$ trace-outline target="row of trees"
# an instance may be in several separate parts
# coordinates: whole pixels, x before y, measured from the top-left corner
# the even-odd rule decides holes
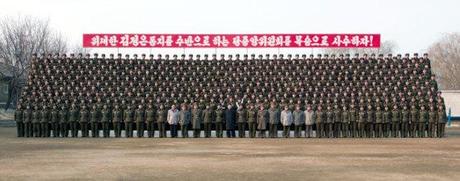
[[[43,20],[30,17],[24,17],[14,18],[8,17],[0,20],[0,62],[6,67],[5,72],[0,72],[3,76],[3,80],[9,84],[9,91],[8,100],[5,109],[8,109],[13,104],[15,104],[28,73],[28,68],[30,64],[30,60],[33,53],[57,53],[80,52],[85,50],[80,46],[73,46],[71,49],[65,38],[57,31],[51,29],[48,20]],[[460,33],[451,33],[444,36],[428,48],[429,55],[432,60],[432,67],[437,76],[437,80],[440,85],[441,89],[460,89]],[[395,53],[398,47],[396,42],[392,41],[383,41],[379,49],[348,49],[344,48],[324,49],[323,52],[331,54],[350,53],[384,54]],[[4,77],[9,74],[8,78]]]

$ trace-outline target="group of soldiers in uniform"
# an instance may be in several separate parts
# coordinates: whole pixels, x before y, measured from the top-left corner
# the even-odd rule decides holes
[[[401,56],[383,55],[334,55],[300,56],[268,55],[221,56],[212,55],[212,58],[189,55],[189,57],[175,55],[170,59],[168,55],[148,56],[121,56],[89,55],[44,54],[32,57],[27,83],[22,90],[15,114],[15,118],[18,126],[18,136],[32,137],[101,137],[110,137],[112,129],[114,137],[155,137],[157,131],[159,137],[178,137],[181,131],[180,137],[189,137],[189,128],[193,137],[212,137],[212,130],[215,130],[215,137],[223,137],[224,129],[227,137],[278,137],[279,130],[282,129],[282,137],[290,137],[292,128],[296,137],[443,137],[446,120],[445,105],[433,74],[427,54],[419,58],[418,54]]]

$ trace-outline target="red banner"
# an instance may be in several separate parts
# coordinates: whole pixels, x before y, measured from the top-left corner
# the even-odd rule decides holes
[[[83,47],[88,48],[380,48],[380,34],[83,34]]]

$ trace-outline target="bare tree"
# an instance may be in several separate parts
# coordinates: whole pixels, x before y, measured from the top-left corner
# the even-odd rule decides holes
[[[437,80],[441,89],[460,89],[460,33],[450,33],[445,35],[436,42],[431,45],[428,49],[428,53],[431,60],[432,70],[436,74]]]
[[[380,48],[334,48],[324,49],[324,53],[331,54],[353,54],[357,53],[362,54],[383,54],[385,55],[390,53],[394,53],[398,47],[396,42],[392,41],[384,41],[383,43],[382,41]]]
[[[43,20],[30,17],[19,17],[15,18],[7,17],[0,20],[0,58],[7,67],[8,65],[7,73],[12,76],[8,79],[9,87],[9,94],[7,103],[4,109],[8,109],[12,103],[16,103],[21,89],[27,76],[31,58],[34,53],[65,53],[67,50],[67,46],[66,42],[60,34],[50,29],[48,20]]]

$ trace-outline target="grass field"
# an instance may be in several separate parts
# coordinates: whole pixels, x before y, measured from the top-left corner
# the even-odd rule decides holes
[[[135,138],[131,139],[99,138],[15,138],[15,127],[0,128],[0,180],[460,180],[460,128],[448,128],[448,138],[438,139],[307,139],[203,139],[163,139]]]

